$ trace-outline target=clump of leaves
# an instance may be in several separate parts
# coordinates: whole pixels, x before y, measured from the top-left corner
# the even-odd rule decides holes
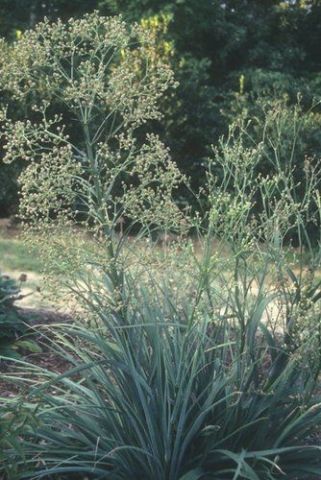
[[[0,355],[11,355],[13,352],[12,345],[16,339],[25,333],[26,327],[14,303],[20,295],[20,289],[17,283],[11,278],[0,273],[0,351]]]
[[[19,472],[17,478],[91,478],[166,480],[206,479],[221,480],[242,479],[261,480],[321,478],[321,453],[319,448],[307,445],[309,437],[316,431],[321,420],[321,410],[305,392],[305,387],[311,378],[311,372],[296,356],[279,375],[273,376],[267,361],[269,351],[253,338],[248,350],[240,356],[235,342],[228,340],[222,343],[227,325],[210,333],[209,326],[212,320],[200,315],[197,322],[185,322],[191,314],[186,310],[179,314],[176,306],[159,292],[158,299],[131,285],[131,302],[126,311],[118,312],[118,318],[99,312],[106,331],[101,333],[86,328],[69,325],[58,331],[53,347],[75,366],[65,374],[59,375],[33,367],[34,385],[29,392],[27,407],[36,414],[37,427],[20,432],[20,452],[16,449],[7,449],[5,466],[9,469],[16,464]],[[21,377],[25,375],[26,366],[22,364]]]
[[[39,351],[39,348],[36,343],[28,337],[29,326],[24,317],[14,303],[23,297],[21,294],[21,290],[17,282],[13,279],[6,275],[0,274],[0,357],[8,357],[10,358],[19,357],[19,350],[24,349],[26,350]],[[22,274],[20,278],[24,282],[26,279],[26,275]]]

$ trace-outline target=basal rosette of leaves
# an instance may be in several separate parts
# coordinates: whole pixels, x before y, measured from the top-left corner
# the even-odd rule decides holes
[[[268,362],[269,352],[277,352],[277,344],[270,343],[270,350],[253,336],[242,356],[238,355],[238,341],[227,338],[227,323],[212,329],[213,323],[220,324],[219,316],[206,317],[201,311],[190,325],[185,322],[191,313],[172,301],[158,289],[158,296],[150,295],[146,289],[131,283],[130,307],[110,316],[104,308],[96,309],[106,330],[100,332],[81,326],[58,326],[51,333],[53,352],[64,357],[72,365],[64,375],[30,365],[21,364],[19,377],[30,385],[22,413],[27,420],[19,431],[20,415],[12,423],[11,432],[18,431],[19,445],[9,442],[4,450],[5,459],[2,468],[13,479],[49,479],[91,478],[166,480],[205,479],[209,480],[256,479],[266,480],[319,478],[321,469],[321,451],[312,439],[320,424],[321,410],[306,388],[311,379],[311,373],[298,354],[292,357],[285,368],[275,376],[273,363]],[[10,407],[18,413],[20,397]],[[261,317],[259,305],[254,315]]]

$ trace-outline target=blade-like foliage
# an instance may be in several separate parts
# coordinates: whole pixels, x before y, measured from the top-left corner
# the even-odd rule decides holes
[[[18,465],[14,478],[93,478],[164,480],[240,479],[321,478],[321,449],[308,445],[307,440],[320,423],[321,409],[320,405],[302,406],[303,391],[310,373],[299,364],[297,357],[288,362],[281,374],[271,380],[271,368],[266,366],[267,350],[251,345],[251,356],[245,352],[240,356],[233,342],[221,342],[222,331],[208,331],[209,321],[205,319],[187,327],[173,310],[171,318],[164,318],[164,308],[148,296],[147,292],[141,292],[127,311],[121,327],[105,315],[105,329],[103,333],[75,326],[57,330],[52,348],[66,357],[75,366],[66,373],[59,375],[44,371],[34,372],[43,380],[29,391],[28,404],[31,411],[37,406],[35,428],[20,432],[20,446],[22,453],[13,448],[6,451],[6,470],[11,471]]]

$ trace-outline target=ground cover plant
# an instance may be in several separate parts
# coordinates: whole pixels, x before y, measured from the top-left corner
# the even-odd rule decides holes
[[[11,354],[13,353],[12,346],[17,338],[23,334],[25,330],[25,326],[23,321],[14,305],[14,303],[18,297],[20,290],[17,283],[12,279],[5,275],[0,275],[0,313],[1,335],[0,345],[1,351],[1,355]]]
[[[20,355],[21,350],[37,351],[39,349],[36,344],[32,339],[32,333],[29,325],[30,319],[23,315],[22,310],[17,307],[15,303],[23,297],[20,286],[26,279],[24,274],[21,275],[21,279],[19,283],[6,275],[0,273],[0,324],[1,328],[0,343],[0,347],[1,357],[18,358]]]
[[[216,146],[207,165],[207,182],[203,190],[194,194],[198,210],[180,208],[173,200],[174,191],[182,184],[189,190],[189,183],[171,160],[167,149],[146,126],[146,121],[159,118],[158,99],[175,82],[165,59],[155,53],[155,36],[142,26],[129,27],[118,18],[104,18],[94,14],[65,24],[44,22],[22,36],[13,48],[12,60],[3,67],[7,90],[17,101],[31,95],[34,105],[23,120],[11,120],[9,109],[2,114],[6,162],[24,159],[28,164],[21,177],[21,213],[30,239],[44,260],[47,276],[55,292],[76,299],[80,318],[73,323],[38,330],[53,351],[72,365],[64,374],[17,359],[4,378],[20,386],[21,396],[1,399],[2,472],[8,479],[60,479],[87,478],[183,480],[205,479],[232,480],[318,479],[321,475],[319,379],[320,373],[320,243],[311,241],[310,225],[319,223],[321,210],[319,162],[306,160],[298,182],[293,160],[300,129],[300,118],[294,110],[290,120],[292,137],[286,139],[293,154],[285,165],[280,159],[284,139],[263,127],[268,139],[266,143],[249,142],[251,131],[244,123],[231,124],[229,135]],[[275,126],[282,117],[282,110],[273,111]],[[270,167],[266,173],[259,171],[263,159]],[[304,181],[304,197],[297,199]],[[73,121],[79,132],[69,127]]]

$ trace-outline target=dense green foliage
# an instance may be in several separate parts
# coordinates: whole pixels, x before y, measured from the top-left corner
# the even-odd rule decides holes
[[[11,357],[17,355],[14,347],[18,347],[16,340],[26,332],[26,325],[14,303],[17,299],[19,297],[20,289],[17,283],[12,279],[5,275],[0,274],[0,356],[3,357],[7,356]]]
[[[79,16],[93,9],[96,5],[95,1],[87,0],[33,0],[29,1],[23,0],[2,0],[0,8],[0,28],[2,36],[10,38],[15,38],[17,34],[17,30],[22,32],[27,29],[34,27],[37,22],[41,21],[45,17],[53,19],[59,17],[65,20],[72,16]]]
[[[67,480],[71,478],[109,479],[183,480],[187,479],[228,480],[235,479],[262,480],[319,478],[321,470],[320,448],[306,445],[307,436],[314,433],[321,420],[320,406],[313,405],[305,390],[311,379],[310,370],[299,367],[296,357],[277,375],[273,374],[274,363],[267,365],[267,351],[263,345],[250,343],[244,357],[238,357],[236,343],[225,339],[227,325],[214,329],[209,328],[218,318],[204,318],[192,326],[186,324],[190,312],[176,310],[179,305],[170,305],[166,296],[162,299],[160,292],[156,303],[145,291],[140,291],[131,284],[131,300],[125,316],[119,314],[117,320],[102,310],[98,312],[105,328],[104,334],[85,328],[67,328],[59,334],[53,349],[69,360],[73,368],[63,376],[24,365],[33,376],[42,378],[43,385],[29,390],[29,419],[24,429],[20,429],[20,446],[10,450],[10,433],[4,440],[8,439],[4,467],[10,479],[21,478],[36,479],[45,478]],[[11,436],[20,420],[19,416],[11,431]],[[271,351],[279,346],[271,344]],[[303,398],[307,403],[301,408]],[[54,393],[49,390],[54,384]]]

